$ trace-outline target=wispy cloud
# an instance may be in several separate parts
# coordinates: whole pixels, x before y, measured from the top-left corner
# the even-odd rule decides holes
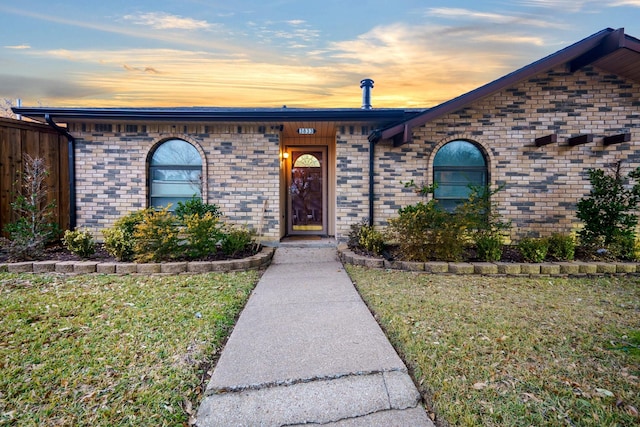
[[[505,14],[477,11],[469,9],[457,8],[449,8],[444,7],[440,8],[429,8],[426,13],[429,17],[445,18],[459,20],[479,21],[494,24],[514,24],[543,28],[555,27],[559,26],[548,19],[541,19],[534,16],[529,16],[522,14]]]
[[[320,43],[321,34],[319,30],[315,29],[304,20],[296,19],[285,21],[270,21],[260,24],[251,21],[249,25],[253,30],[256,38],[263,44],[268,44],[276,46],[283,42],[283,47],[294,49],[307,49]]]
[[[477,36],[475,40],[501,43],[512,44],[517,44],[521,46],[527,45],[544,46],[545,42],[543,38],[539,37],[531,36],[526,36],[511,34],[506,35],[504,34],[489,34]]]
[[[589,11],[592,13],[605,7],[611,8],[614,7],[623,7],[627,6],[634,7],[640,7],[640,0],[613,0],[606,2],[599,0],[517,0],[516,4],[529,7],[535,7],[547,9],[552,9],[557,12],[569,12],[573,13]]]
[[[208,29],[212,27],[212,24],[208,23],[207,21],[188,18],[176,15],[172,15],[164,12],[149,12],[135,15],[125,15],[123,19],[137,25],[148,26],[155,29],[164,30],[170,29],[191,30],[197,30]]]
[[[124,63],[123,67],[126,71],[144,73],[160,74],[160,72],[153,67],[148,67],[150,66],[144,67],[134,67]]]
[[[330,54],[336,61],[341,70],[364,77],[371,77],[388,85],[376,85],[376,100],[387,105],[420,106],[431,106],[473,89],[525,64],[526,59],[519,44],[502,44],[503,33],[488,34],[472,29],[452,34],[449,27],[432,25],[424,26],[395,25],[377,27],[353,40],[333,43]],[[528,53],[539,48],[539,40],[526,39],[532,46]],[[479,42],[480,36],[497,39],[500,43]]]
[[[614,0],[607,6],[614,7],[631,6],[636,7],[640,7],[640,0]]]
[[[36,11],[24,9],[20,9],[0,4],[0,11],[39,20],[93,31],[97,31],[127,36],[142,39],[147,39],[174,44],[180,44],[186,46],[192,46],[231,53],[236,53],[242,51],[253,54],[259,54],[259,51],[255,51],[243,45],[227,40],[222,37],[209,38],[193,37],[189,34],[183,34],[178,32],[166,31],[150,31],[144,26],[134,26],[107,20],[96,20],[94,21],[75,19],[57,15],[41,13]],[[224,33],[224,28],[220,28],[215,27],[208,27],[210,31],[214,29]]]
[[[31,47],[32,46],[25,44],[21,44],[23,45],[16,45],[8,46],[4,46],[4,48],[10,49],[21,50],[30,49]]]

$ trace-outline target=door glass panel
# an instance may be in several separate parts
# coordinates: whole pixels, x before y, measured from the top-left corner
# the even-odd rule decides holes
[[[292,231],[323,231],[323,196],[324,192],[323,183],[323,152],[309,151],[307,152],[293,152],[291,158],[292,164],[290,180],[290,189]]]

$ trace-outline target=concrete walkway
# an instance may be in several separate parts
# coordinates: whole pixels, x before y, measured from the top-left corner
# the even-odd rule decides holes
[[[420,395],[411,380],[404,365],[363,302],[337,258],[336,248],[320,244],[314,247],[294,243],[281,245],[276,251],[272,264],[265,272],[243,311],[214,371],[197,415],[197,426],[275,426],[309,424],[344,426],[434,426],[420,403]]]

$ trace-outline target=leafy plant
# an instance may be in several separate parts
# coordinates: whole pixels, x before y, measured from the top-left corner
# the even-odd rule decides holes
[[[188,250],[190,257],[195,258],[205,257],[209,255],[214,255],[217,251],[217,247],[224,237],[224,233],[220,219],[211,212],[207,212],[203,215],[195,214],[186,215],[183,220],[185,227],[184,232],[186,236]]]
[[[400,256],[404,259],[410,261],[425,261],[432,260],[455,261],[461,258],[465,248],[464,224],[460,220],[459,215],[449,213],[439,207],[437,201],[431,200],[426,203],[422,202],[399,209],[399,216],[389,220],[389,233],[392,240],[398,243]]]
[[[184,220],[185,218],[194,215],[202,217],[209,212],[214,218],[218,218],[222,216],[219,206],[213,204],[205,204],[200,197],[194,197],[193,198],[184,202],[179,201],[174,213],[180,220]]]
[[[87,258],[95,253],[95,243],[91,232],[87,230],[74,230],[76,231],[66,230],[62,240],[63,244],[68,250],[82,258]]]
[[[111,255],[120,261],[128,261],[133,260],[135,244],[134,232],[138,224],[142,222],[144,218],[146,210],[140,210],[131,213],[120,218],[114,223],[113,227],[103,230],[105,250]]]
[[[626,177],[621,174],[621,162],[617,162],[613,174],[606,174],[602,169],[590,169],[588,173],[591,186],[590,194],[578,201],[576,215],[584,224],[584,228],[578,232],[581,245],[593,250],[600,249],[606,249],[624,259],[633,259],[635,255],[634,251],[636,235],[635,229],[638,223],[638,219],[635,213],[640,202],[640,167],[630,172]],[[602,244],[605,248],[598,248]]]
[[[229,227],[226,232],[221,244],[221,248],[224,254],[230,257],[235,257],[247,250],[253,245],[255,234],[255,232],[244,227]]]
[[[17,259],[34,259],[41,256],[46,245],[59,237],[60,231],[58,226],[54,219],[53,209],[57,206],[55,200],[47,203],[49,190],[46,181],[49,174],[44,159],[24,154],[24,166],[19,182],[20,191],[16,199],[11,205],[14,212],[18,217],[16,221],[6,225],[5,230],[9,235],[9,241],[2,239],[2,246],[6,248],[10,256]]]
[[[348,244],[350,248],[360,250],[371,254],[378,255],[383,251],[385,245],[384,240],[384,236],[380,231],[376,230],[373,226],[369,225],[367,219],[359,223],[351,225],[351,230],[348,237]]]
[[[519,241],[518,248],[525,261],[530,262],[543,262],[547,255],[549,247],[548,239],[542,238],[525,237]]]
[[[504,234],[509,230],[511,226],[510,222],[503,220],[493,200],[493,196],[505,187],[501,186],[493,189],[489,186],[471,186],[468,198],[456,208],[456,213],[461,217],[461,221],[465,224],[466,230],[470,237],[475,242],[478,252],[478,256],[485,261],[498,261],[502,256],[502,251],[504,240]]]
[[[147,209],[144,211],[142,220],[135,228],[133,235],[135,240],[134,247],[134,260],[138,262],[156,262],[170,259],[178,253],[179,247],[179,230],[175,221],[175,217],[169,210],[169,206],[159,210]]]
[[[500,235],[482,234],[477,236],[475,240],[479,258],[484,261],[491,262],[498,261],[501,259],[503,250],[503,241]]]
[[[572,235],[557,233],[553,233],[548,239],[548,256],[555,260],[568,261],[573,260],[575,256],[575,249],[576,245],[574,237]]]

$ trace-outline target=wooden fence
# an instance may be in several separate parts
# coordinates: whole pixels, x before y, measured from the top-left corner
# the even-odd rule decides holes
[[[16,220],[10,204],[14,201],[19,189],[19,182],[23,165],[23,158],[25,153],[34,158],[38,157],[45,160],[48,172],[47,185],[49,192],[48,202],[55,201],[54,219],[63,231],[70,228],[70,194],[69,171],[68,140],[49,126],[40,124],[4,118],[0,118],[0,231],[4,230],[5,225]]]

